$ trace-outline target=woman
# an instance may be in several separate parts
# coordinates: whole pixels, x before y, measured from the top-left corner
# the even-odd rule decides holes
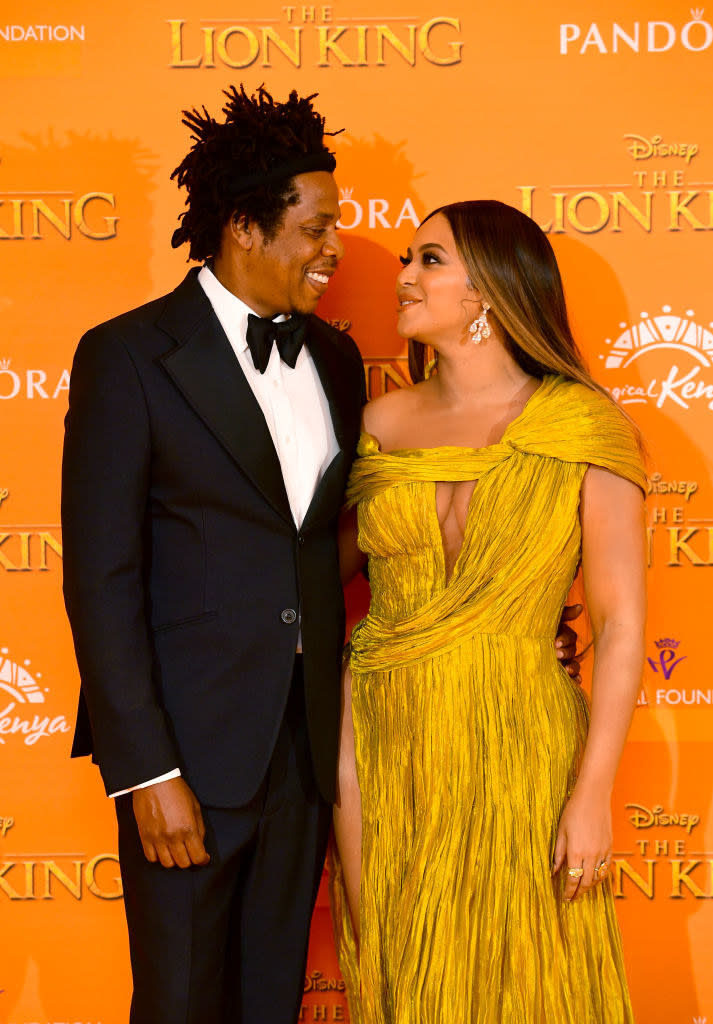
[[[358,545],[368,556],[372,598],[369,614],[354,630],[345,682],[334,891],[339,956],[350,993],[353,1020],[362,1024],[567,1024],[621,1024],[632,1020],[611,889],[611,790],[640,683],[645,605],[643,503],[644,476],[635,429],[587,373],[570,332],[558,267],[548,240],[530,218],[499,202],[481,201],[443,206],[421,224],[398,279],[399,333],[409,339],[414,386],[369,403],[347,499],[358,508]],[[556,660],[553,641],[562,606],[580,562],[594,638],[591,720],[586,700]],[[436,352],[437,370],[425,379],[426,346]]]

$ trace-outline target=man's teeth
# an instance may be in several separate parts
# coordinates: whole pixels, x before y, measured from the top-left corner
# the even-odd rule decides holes
[[[328,284],[329,280],[329,276],[328,275],[315,272],[308,272],[307,276],[321,284]]]

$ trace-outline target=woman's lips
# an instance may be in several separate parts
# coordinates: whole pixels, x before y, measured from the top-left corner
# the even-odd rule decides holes
[[[420,303],[421,300],[408,296],[399,296],[398,299],[399,303],[398,308],[398,312],[402,312],[406,310],[416,304]]]

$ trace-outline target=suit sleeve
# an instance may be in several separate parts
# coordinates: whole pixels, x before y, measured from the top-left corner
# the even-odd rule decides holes
[[[126,789],[176,769],[180,761],[170,726],[160,702],[154,678],[145,589],[151,440],[149,415],[137,370],[119,335],[110,327],[99,327],[83,336],[76,353],[71,376],[62,471],[62,512],[65,603],[72,630],[83,692],[88,706],[94,751],[108,793]]]
[[[367,403],[368,399],[366,384],[366,372],[361,352],[358,346],[354,340],[349,334],[341,335],[348,346],[347,351],[354,364],[357,377],[357,385],[359,392],[359,406],[362,407]]]

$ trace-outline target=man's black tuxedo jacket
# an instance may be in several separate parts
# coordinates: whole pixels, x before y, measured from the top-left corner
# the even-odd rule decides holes
[[[94,753],[108,792],[128,788],[179,767],[201,802],[217,806],[239,806],[253,797],[267,769],[289,690],[301,613],[307,717],[317,783],[324,798],[334,798],[344,616],[337,555],[336,522],[357,440],[364,393],[363,363],[354,342],[311,315],[306,340],[327,397],[340,450],[323,477],[299,531],[293,521],[278,460],[265,420],[216,316],[192,270],[174,292],[89,331],[80,341],[72,372],[63,464],[62,508],[65,600],[73,632],[82,685],[73,755]]]

